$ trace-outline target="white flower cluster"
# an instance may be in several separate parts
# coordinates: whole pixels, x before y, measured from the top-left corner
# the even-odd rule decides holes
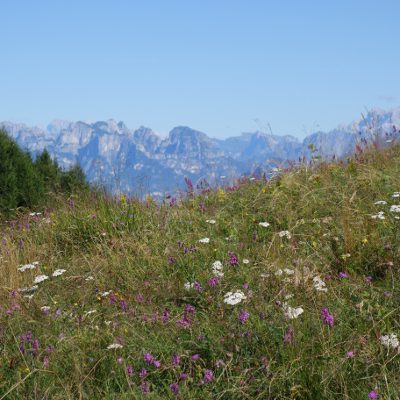
[[[298,307],[294,308],[290,306],[285,302],[282,305],[284,312],[285,316],[290,319],[295,319],[299,317],[304,311],[305,310],[301,307]]]
[[[34,262],[19,266],[18,271],[23,272],[25,272],[27,270],[35,269],[39,262],[36,261]]]
[[[235,292],[227,292],[224,296],[224,302],[227,304],[231,305],[235,305],[239,303],[247,298],[245,294],[241,291],[237,291]]]
[[[321,276],[315,276],[313,279],[313,285],[315,289],[315,290],[325,292],[329,291],[328,290],[326,287],[326,283],[319,277]]]
[[[65,272],[67,271],[64,269],[58,269],[54,271],[52,275],[54,277],[60,276],[61,275]]]
[[[388,348],[393,348],[395,349],[399,347],[399,343],[400,344],[396,334],[390,333],[392,334],[381,336],[380,338],[381,344]]]
[[[285,230],[284,231],[280,231],[278,234],[280,238],[285,237],[288,239],[291,239],[291,235],[289,231]]]
[[[287,268],[282,269],[278,269],[275,273],[276,276],[281,276],[284,272],[287,275],[294,275],[295,271],[291,269]]]
[[[210,239],[206,237],[207,238],[200,239],[199,242],[202,243],[206,243],[206,244],[210,242]]]
[[[400,205],[393,205],[390,207],[390,211],[396,213],[400,213]]]
[[[215,261],[212,265],[212,271],[214,275],[215,276],[219,277],[223,277],[224,276],[223,269],[223,265],[221,261]]]
[[[187,282],[184,284],[184,288],[187,290],[189,290],[193,288],[194,287],[194,283]]]
[[[372,219],[376,219],[383,220],[385,219],[384,213],[385,212],[381,211],[376,214],[371,216]]]
[[[208,220],[206,220],[206,223],[213,224],[217,223],[216,222],[216,220],[212,219]]]
[[[120,344],[118,343],[114,343],[112,344],[111,344],[106,348],[110,350],[111,349],[120,349],[124,347]]]
[[[385,205],[388,203],[386,201],[382,200],[376,202],[373,204],[378,205]]]
[[[42,282],[50,278],[48,276],[43,274],[44,275],[39,275],[34,279],[34,283],[37,284]]]
[[[270,223],[266,222],[261,222],[260,221],[259,226],[264,227],[266,228],[270,226]]]
[[[392,196],[392,198],[399,198],[400,196],[400,192],[394,192]]]

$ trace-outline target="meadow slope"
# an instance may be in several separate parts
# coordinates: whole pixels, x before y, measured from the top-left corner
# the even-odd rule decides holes
[[[145,202],[124,198],[112,199],[96,194],[58,201],[57,207],[39,214],[22,213],[14,221],[4,222],[1,229],[0,264],[1,272],[0,295],[0,399],[305,399],[400,399],[400,358],[399,354],[400,318],[400,146],[383,150],[365,150],[346,162],[307,166],[286,171],[267,182],[262,179],[243,179],[234,187],[187,195],[184,200],[167,199],[160,205],[149,199]]]

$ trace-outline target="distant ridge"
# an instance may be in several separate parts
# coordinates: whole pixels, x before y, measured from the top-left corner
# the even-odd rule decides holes
[[[80,121],[75,122],[56,120],[52,122],[44,129],[11,122],[0,123],[17,142],[21,146],[34,155],[46,148],[63,168],[69,168],[78,161],[90,182],[102,184],[110,190],[136,194],[150,193],[157,195],[174,191],[183,185],[184,177],[188,177],[194,182],[204,179],[211,184],[220,183],[223,178],[227,181],[244,174],[249,174],[287,165],[288,161],[310,156],[309,145],[313,144],[320,156],[327,158],[334,156],[340,158],[351,154],[360,140],[369,141],[378,140],[383,144],[389,141],[400,139],[400,107],[387,111],[375,108],[358,120],[346,125],[342,125],[328,132],[316,132],[308,136],[302,141],[288,135],[280,136],[259,131],[247,133],[222,140],[211,138],[204,133],[185,126],[179,126],[172,129],[167,137],[163,139],[149,128],[141,127],[135,130],[129,129],[122,121],[118,122],[112,119],[91,123]]]

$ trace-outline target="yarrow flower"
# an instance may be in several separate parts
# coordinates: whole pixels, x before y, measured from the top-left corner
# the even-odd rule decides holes
[[[223,269],[223,263],[222,265],[221,261],[215,261],[212,265],[212,270],[213,274],[217,277],[222,277],[224,276]]]
[[[60,276],[61,275],[67,271],[64,269],[58,269],[54,271],[52,275],[54,277]]]
[[[270,226],[270,223],[266,222],[259,222],[259,226],[264,227],[266,228]]]
[[[288,305],[286,304],[288,303],[283,303],[282,305],[284,312],[285,316],[290,319],[297,319],[304,311],[305,310],[301,307],[294,308]]]
[[[392,198],[399,198],[400,196],[400,192],[394,192],[392,196]]]
[[[392,205],[390,208],[390,212],[399,213],[400,213],[400,205]]]
[[[329,291],[328,290],[326,287],[326,283],[318,276],[317,276],[313,278],[313,283],[315,290],[325,292]]]
[[[114,343],[110,344],[107,348],[108,349],[119,349],[123,348],[123,345],[122,345],[118,343]]]
[[[206,220],[206,223],[213,224],[217,223],[216,222],[216,220],[212,219],[208,220]]]
[[[334,326],[334,319],[333,315],[329,312],[328,308],[325,308],[321,310],[321,316],[323,320],[324,323],[329,326],[332,327]]]
[[[21,272],[25,272],[26,270],[35,269],[36,267],[36,266],[40,263],[36,261],[34,262],[20,266],[20,267],[16,269]]]
[[[283,238],[284,237],[288,238],[286,239],[291,239],[291,235],[289,231],[285,230],[283,231],[281,231],[278,233],[279,237]]]
[[[385,205],[388,203],[386,201],[382,200],[378,201],[377,201],[373,204],[378,205]]]
[[[50,278],[46,275],[39,275],[34,279],[34,283],[37,284],[42,282]]]
[[[239,303],[247,298],[243,292],[241,291],[237,291],[235,292],[227,292],[224,296],[224,302],[227,304],[231,305],[235,305]]]
[[[202,243],[206,243],[206,244],[210,242],[210,239],[206,237],[207,238],[203,238],[198,241],[198,242]]]
[[[392,334],[382,336],[380,337],[380,341],[385,347],[394,349],[398,348],[400,343],[396,334],[390,333]]]
[[[385,220],[384,212],[382,211],[378,212],[377,214],[373,215],[371,215],[371,218],[374,219]]]

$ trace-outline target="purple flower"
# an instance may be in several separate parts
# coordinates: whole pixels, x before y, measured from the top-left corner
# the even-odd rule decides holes
[[[219,280],[218,277],[214,277],[208,280],[208,284],[210,287],[214,287],[218,285],[219,284]]]
[[[147,376],[148,372],[145,368],[142,368],[140,372],[139,371],[139,375],[140,379],[144,379]]]
[[[199,360],[200,356],[199,354],[193,354],[195,355],[191,356],[192,361],[196,361]]]
[[[186,373],[181,373],[180,376],[180,380],[184,380],[183,381],[187,379],[188,378],[188,374]]]
[[[237,266],[239,264],[238,257],[234,254],[236,253],[231,252],[227,253],[229,254],[229,262],[231,266]]]
[[[345,272],[341,272],[338,274],[339,278],[345,279],[343,278],[348,278],[348,274]]]
[[[120,304],[122,311],[126,312],[128,308],[127,302],[125,300],[121,300]]]
[[[128,365],[126,369],[128,376],[132,376],[133,372],[133,367],[132,365]]]
[[[284,343],[291,344],[293,343],[294,333],[294,329],[292,325],[289,325],[284,335],[283,339]]]
[[[49,366],[49,357],[47,356],[45,356],[43,360],[43,368],[47,369]]]
[[[185,312],[190,314],[194,314],[195,312],[195,308],[194,306],[190,304],[186,304],[185,308]]]
[[[333,315],[329,312],[328,308],[325,308],[321,310],[321,315],[323,320],[325,324],[331,327],[335,326],[334,325],[334,319]]]
[[[143,394],[146,395],[150,392],[150,386],[149,382],[145,381],[141,384],[141,389]]]
[[[170,388],[173,394],[176,395],[179,393],[179,384],[177,383],[172,383],[170,386]]]
[[[176,366],[180,364],[180,360],[181,360],[180,356],[178,354],[174,354],[172,357],[172,358],[171,362],[173,366]]]
[[[200,292],[204,290],[203,289],[200,283],[196,281],[193,283],[193,287],[196,291]]]
[[[202,381],[203,384],[207,384],[214,380],[214,376],[213,371],[209,369],[206,369],[205,374],[202,380]]]
[[[372,390],[368,395],[368,398],[371,399],[377,399],[378,397],[378,392],[376,390]]]
[[[154,361],[154,357],[149,353],[145,353],[143,357],[145,362],[148,364],[152,364]]]
[[[162,319],[164,323],[168,322],[170,317],[170,314],[168,310],[166,309],[164,309]]]
[[[346,357],[349,358],[353,358],[355,355],[353,351],[349,351],[347,352],[346,353]]]
[[[367,283],[371,283],[373,279],[372,276],[367,276],[366,278],[365,276],[365,280]]]
[[[153,364],[156,368],[160,368],[161,366],[161,362],[158,360],[154,360]]]
[[[245,324],[249,318],[250,317],[250,313],[245,310],[240,310],[238,318],[240,322],[240,323]]]

